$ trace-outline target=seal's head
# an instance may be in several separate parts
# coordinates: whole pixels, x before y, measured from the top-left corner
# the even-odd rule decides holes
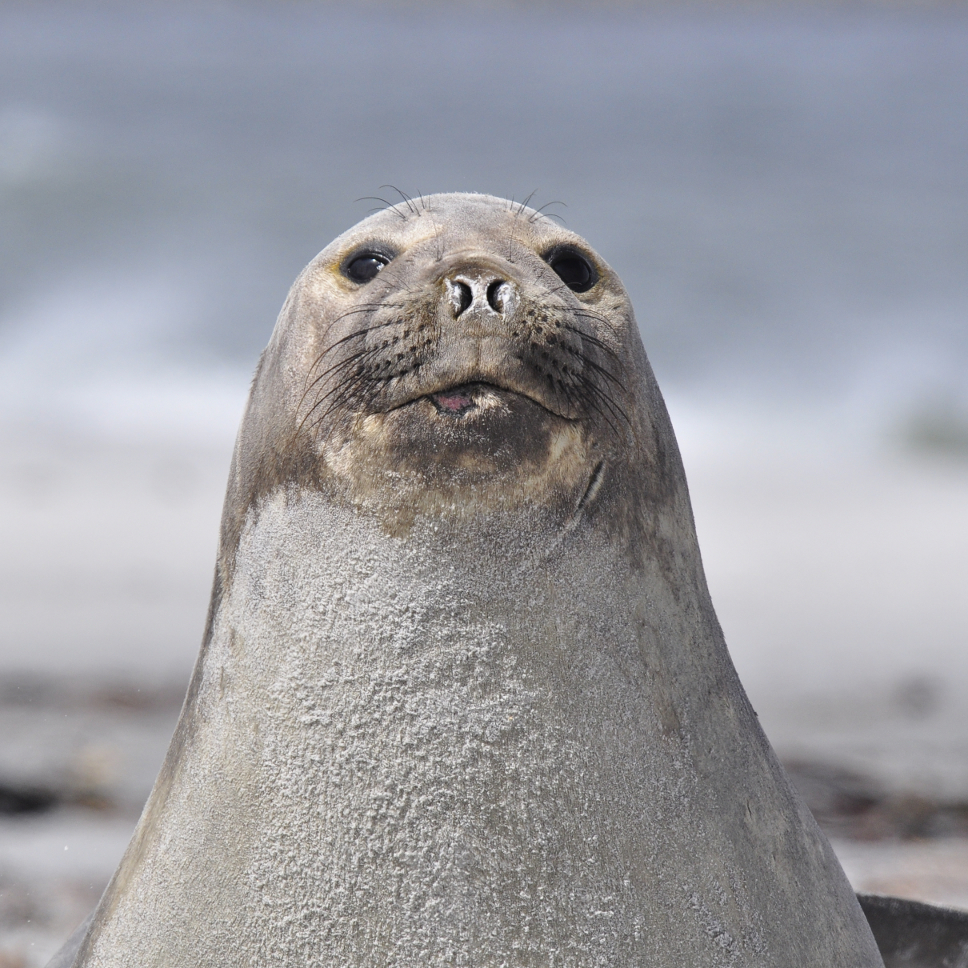
[[[229,506],[250,506],[262,490],[289,481],[325,488],[355,504],[379,508],[398,524],[423,509],[459,515],[526,504],[571,515],[597,498],[604,480],[650,482],[655,496],[669,492],[667,453],[676,447],[640,342],[628,297],[616,274],[580,237],[526,206],[482,195],[434,195],[393,206],[366,219],[323,250],[296,281],[260,367],[236,458],[246,465],[234,477],[247,481],[254,492]]]

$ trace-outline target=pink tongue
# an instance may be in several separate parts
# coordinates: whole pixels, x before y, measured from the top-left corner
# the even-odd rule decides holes
[[[449,411],[456,412],[466,409],[474,405],[474,401],[470,393],[459,391],[442,392],[432,395],[435,402],[441,409]]]

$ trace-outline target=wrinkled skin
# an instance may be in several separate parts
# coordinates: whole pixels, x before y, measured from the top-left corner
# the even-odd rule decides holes
[[[708,597],[677,445],[621,282],[584,241],[530,209],[482,195],[441,195],[401,204],[367,219],[326,248],[296,280],[257,372],[229,478],[209,625],[176,736],[134,838],[73,961],[77,966],[321,966],[347,968],[594,966],[881,966],[864,917],[827,842],[781,771],[736,677]]]

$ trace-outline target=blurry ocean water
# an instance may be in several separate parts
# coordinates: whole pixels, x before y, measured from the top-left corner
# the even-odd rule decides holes
[[[325,244],[376,205],[362,196],[472,189],[547,204],[614,264],[630,290],[645,342],[681,437],[713,590],[736,658],[752,689],[826,691],[859,686],[858,676],[934,678],[951,662],[966,672],[965,458],[968,444],[968,13],[961,7],[558,7],[507,8],[253,3],[6,4],[0,10],[0,417],[5,443],[6,618],[0,630],[2,668],[186,675],[201,627],[227,455],[252,370],[294,274]]]
[[[631,292],[651,358],[672,393],[838,407],[841,420],[889,425],[919,405],[965,406],[968,363],[968,13],[962,9],[657,7],[513,8],[198,2],[194,3],[5,4],[0,11],[0,294],[5,392],[22,401],[23,382],[73,393],[76,383],[168,382],[174,372],[250,371],[292,277],[323,245],[372,207],[361,195],[395,196],[387,181],[410,193],[466,189],[568,205],[550,208],[588,238],[617,269]],[[59,415],[64,401],[42,392]]]
[[[547,204],[615,265],[630,290],[645,342],[680,434],[714,593],[733,651],[752,692],[856,690],[863,680],[966,678],[966,464],[968,439],[968,13],[963,8],[615,6],[458,7],[249,3],[5,4],[0,12],[0,423],[5,438],[2,668],[186,675],[201,627],[227,457],[250,375],[292,278],[317,250],[376,205],[361,196],[471,189]]]
[[[547,204],[616,268],[625,281],[683,448],[712,594],[738,669],[771,739],[788,761],[821,762],[871,777],[886,788],[968,804],[968,225],[968,12],[962,5],[481,5],[203,2],[0,4],[0,800],[50,791],[80,809],[0,824],[0,916],[30,966],[85,912],[113,867],[158,764],[201,637],[229,456],[251,373],[293,277],[320,248],[378,204],[358,198],[468,189]],[[956,885],[919,895],[968,903],[964,877]],[[117,807],[98,822],[90,804]]]

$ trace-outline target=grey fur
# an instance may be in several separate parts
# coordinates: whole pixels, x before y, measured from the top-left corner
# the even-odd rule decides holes
[[[329,968],[680,966],[881,966],[868,926],[835,856],[776,761],[735,674],[707,593],[679,453],[622,285],[582,240],[529,209],[485,196],[443,195],[419,199],[367,219],[323,251],[297,279],[261,362],[239,435],[228,489],[209,625],[173,746],[127,852],[73,964],[90,968],[325,966]],[[600,281],[583,295],[564,287],[543,257],[564,244],[585,252]],[[341,271],[360,246],[379,246],[394,258],[372,282],[357,286]],[[438,414],[430,394],[463,385],[474,406],[467,415]],[[508,286],[499,299],[483,295],[494,279]]]

